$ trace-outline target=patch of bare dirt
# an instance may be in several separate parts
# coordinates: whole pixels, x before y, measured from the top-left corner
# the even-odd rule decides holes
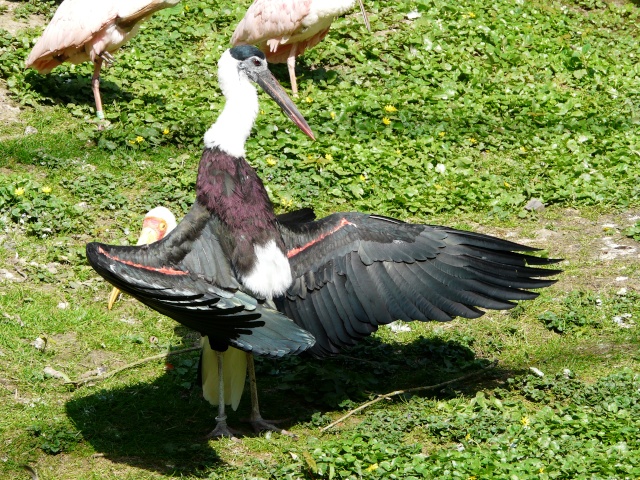
[[[45,19],[38,15],[32,15],[26,19],[16,19],[13,12],[22,4],[6,0],[0,0],[0,10],[2,13],[0,16],[0,28],[8,31],[12,34],[16,33],[20,30],[42,26],[45,24]]]
[[[22,4],[12,1],[4,0],[0,0],[0,29],[6,30],[13,35],[19,31],[24,29],[44,26],[45,20],[41,15],[32,15],[26,19],[16,19],[14,15],[14,10]],[[18,121],[20,112],[19,106],[9,97],[9,93],[5,82],[0,80],[0,132],[5,127]]]
[[[549,219],[541,218],[539,228],[533,227],[529,224],[521,228],[501,229],[493,229],[489,233],[519,243],[547,250],[550,256],[564,259],[557,267],[566,271],[558,277],[558,287],[563,290],[584,289],[628,289],[640,292],[640,279],[636,273],[640,265],[640,243],[624,235],[622,231],[636,223],[640,217],[640,210],[636,210],[599,216],[595,219],[585,218],[579,210],[569,208],[563,210],[557,218]],[[486,227],[478,229],[486,231]]]

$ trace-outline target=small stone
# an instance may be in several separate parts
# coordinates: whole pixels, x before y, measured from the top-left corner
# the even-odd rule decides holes
[[[44,372],[45,376],[46,376],[54,378],[62,379],[68,382],[70,381],[69,377],[65,374],[62,372],[56,370],[49,366],[48,366],[44,368]]]
[[[396,321],[389,324],[388,323],[388,327],[391,331],[395,333],[404,332],[409,332],[412,330],[410,326],[403,323],[399,321]]]
[[[616,295],[623,296],[625,296],[627,293],[627,288],[623,287],[624,288],[620,288],[616,293]]]
[[[629,329],[633,327],[635,324],[631,319],[632,315],[628,313],[618,316],[614,316],[612,320],[617,325],[621,328]]]
[[[44,351],[45,348],[47,343],[45,339],[38,337],[32,343],[31,341],[31,345],[35,347],[37,350]]]
[[[615,281],[620,282],[628,280],[628,277],[622,276],[620,276],[615,278]]]
[[[38,132],[38,131],[35,127],[29,126],[28,125],[25,129],[24,134],[26,135],[30,135],[37,134]]]
[[[537,198],[533,198],[529,200],[529,201],[525,206],[524,208],[529,211],[543,211],[545,208],[544,204],[538,199]]]
[[[565,368],[564,370],[563,368],[563,376],[568,379],[569,377],[570,379],[573,375],[570,369]]]
[[[542,378],[543,376],[544,378],[544,373],[540,370],[534,367],[530,367],[530,371],[537,376]]]
[[[406,15],[406,18],[409,20],[414,20],[419,18],[423,15],[416,10],[413,10]]]
[[[65,302],[61,302],[56,306],[60,309],[67,309],[69,307],[69,303]]]

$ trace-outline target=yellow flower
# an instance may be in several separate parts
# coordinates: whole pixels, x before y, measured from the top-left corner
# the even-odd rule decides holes
[[[511,185],[507,182],[505,180],[504,185],[506,188],[510,188]]]
[[[52,191],[51,187],[47,186],[43,187],[42,187],[41,191],[46,194],[50,194]]]
[[[520,423],[524,426],[526,427],[530,425],[530,420],[528,416],[525,416],[521,418]]]
[[[312,103],[313,101],[313,99],[311,97],[307,96],[305,100],[308,103]]]
[[[445,136],[445,132],[443,131],[442,131],[437,134],[441,137],[444,137]]]
[[[264,110],[260,110],[260,114],[263,115],[265,114],[265,111]]]
[[[134,140],[129,140],[129,143],[133,145],[137,144],[136,143],[136,141]]]
[[[379,468],[379,467],[377,463],[375,463],[367,467],[366,471],[368,472],[372,472]]]
[[[471,438],[471,437],[470,433],[467,433],[465,437],[465,440],[469,441]]]
[[[164,134],[162,135],[166,135],[170,133],[169,129],[167,128],[165,128],[162,133]]]
[[[335,112],[331,112],[330,115],[332,119],[335,119],[336,118],[336,114]]]
[[[185,11],[189,11],[190,9],[188,5],[185,5]]]
[[[475,138],[471,137],[470,139],[469,137],[469,141],[472,145],[473,144],[477,143],[477,140]]]
[[[274,158],[270,157],[268,157],[266,161],[267,165],[271,166],[275,166],[277,163],[277,162]]]
[[[401,155],[402,152],[398,149],[397,149],[395,153],[399,155]]]
[[[386,105],[384,108],[385,111],[389,113],[392,113],[397,112],[397,108],[391,105]]]
[[[24,195],[25,191],[24,188],[20,187],[19,187],[14,190],[14,195],[16,196],[20,196]]]
[[[539,470],[539,474],[545,473],[544,472],[544,467],[541,467]]]
[[[143,142],[144,140],[145,139],[141,136],[137,136],[135,139],[136,142],[139,143]]]
[[[385,125],[389,125],[391,124],[391,120],[389,118],[385,117],[382,120],[382,121]]]
[[[475,476],[470,476],[469,475],[468,480],[475,480],[478,478]]]
[[[469,12],[468,14],[469,18],[475,18],[476,16],[476,14],[472,12]]]
[[[527,151],[525,147],[523,146],[520,147],[521,152],[525,153]]]
[[[364,173],[360,175],[360,179],[362,182],[366,182],[367,181],[367,177]]]
[[[333,160],[333,158],[331,154],[330,153],[326,153],[328,154],[325,154],[325,159],[329,161]]]

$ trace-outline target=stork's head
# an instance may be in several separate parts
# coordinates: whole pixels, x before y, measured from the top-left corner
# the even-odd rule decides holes
[[[137,245],[142,245],[152,243],[161,239],[174,229],[177,225],[175,217],[171,211],[165,207],[159,206],[149,211],[144,217],[142,230]]]
[[[227,50],[222,56],[218,64],[219,68],[218,74],[220,86],[225,96],[229,99],[233,94],[238,95],[237,90],[242,89],[244,83],[253,82],[260,86],[280,107],[289,118],[311,139],[315,139],[312,131],[306,121],[293,102],[269,70],[265,56],[260,50],[253,46],[247,45],[240,45]]]
[[[177,225],[175,217],[171,211],[165,207],[160,206],[152,209],[144,216],[142,230],[138,240],[137,245],[143,245],[152,243],[160,240],[172,231]],[[108,304],[108,309],[111,310],[120,292],[119,288],[114,287],[109,297]]]

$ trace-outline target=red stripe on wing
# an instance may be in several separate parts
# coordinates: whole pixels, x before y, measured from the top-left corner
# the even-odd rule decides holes
[[[152,271],[163,274],[170,275],[188,275],[190,272],[164,267],[158,268],[135,263],[131,261],[123,260],[117,257],[108,254],[102,247],[98,247],[98,252],[110,259],[123,264],[146,270]]]
[[[301,246],[288,251],[287,254],[287,258],[290,258],[296,255],[324,239],[328,236],[335,233],[339,230],[348,225],[357,226],[353,223],[344,218],[342,218],[338,224],[332,229],[327,232],[323,233],[318,237]]]

